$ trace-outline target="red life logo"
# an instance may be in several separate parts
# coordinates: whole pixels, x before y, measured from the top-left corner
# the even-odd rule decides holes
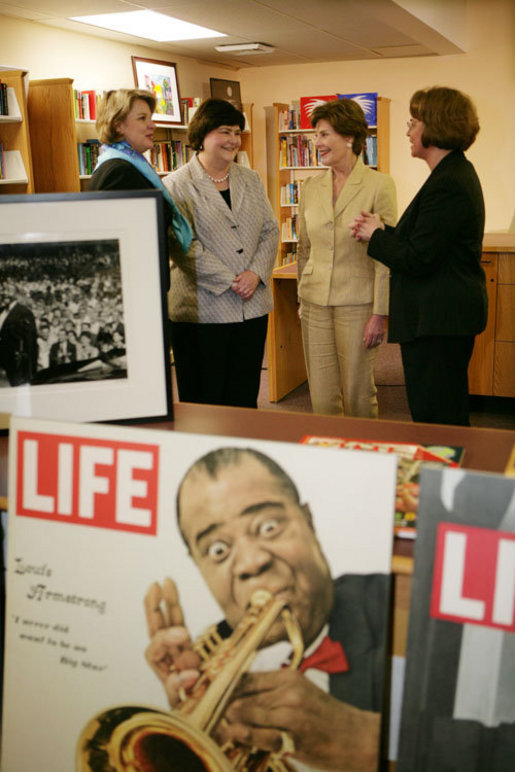
[[[515,632],[515,534],[495,530],[439,523],[437,533],[433,582],[430,613],[432,617],[463,623],[472,623]]]
[[[159,449],[157,445],[20,431],[17,436],[17,515],[110,529],[152,534],[156,534],[157,524],[158,474]]]

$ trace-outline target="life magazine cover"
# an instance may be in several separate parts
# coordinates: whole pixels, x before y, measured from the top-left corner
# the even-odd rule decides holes
[[[446,769],[455,772],[509,772],[515,765],[515,480],[498,475],[449,470],[424,469],[422,473],[414,577],[411,606],[398,768],[402,772],[439,772]]]
[[[396,458],[382,454],[324,449],[291,444],[121,427],[13,419],[10,434],[5,676],[2,751],[2,772],[90,770],[269,770],[352,769],[359,763],[378,767],[384,735],[380,721],[388,697],[385,678]]]

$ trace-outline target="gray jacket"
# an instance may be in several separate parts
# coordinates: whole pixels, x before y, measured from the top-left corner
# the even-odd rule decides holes
[[[171,288],[169,294],[169,315],[172,321],[210,323],[238,322],[267,314],[273,307],[270,279],[277,251],[279,228],[258,173],[234,163],[230,167],[231,210],[209,179],[195,155],[185,166],[165,177],[164,182],[178,206],[191,225],[194,233],[192,245],[185,256],[177,245],[172,246]],[[236,275],[248,269],[256,273],[261,280],[252,298],[245,302],[230,289]]]

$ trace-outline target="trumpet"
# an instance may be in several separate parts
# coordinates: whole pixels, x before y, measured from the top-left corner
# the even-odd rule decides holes
[[[274,597],[267,590],[257,590],[252,596],[247,611],[228,639],[222,639],[213,625],[192,646],[201,657],[200,676],[189,695],[182,694],[179,706],[171,713],[148,706],[121,705],[110,708],[94,716],[83,729],[77,745],[76,758],[76,772],[226,772],[234,770],[247,770],[251,772],[287,772],[293,768],[280,753],[273,753],[226,743],[220,747],[213,738],[213,733],[223,719],[223,713],[242,675],[249,670],[256,653],[274,624],[281,620],[293,650],[289,668],[297,669],[302,659],[304,648],[300,626],[286,603]]]

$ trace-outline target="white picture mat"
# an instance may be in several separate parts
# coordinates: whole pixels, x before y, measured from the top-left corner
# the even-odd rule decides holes
[[[153,113],[152,119],[158,123],[167,122],[181,124],[180,101],[178,86],[178,82],[177,69],[175,63],[155,62],[133,57],[134,67],[137,77],[137,88],[145,90],[150,90],[145,81],[145,75],[156,79],[160,83],[164,77],[170,79],[171,91],[171,101],[173,113],[169,114],[158,112]]]
[[[117,199],[100,196],[58,200],[17,203],[1,203],[0,244],[25,244],[41,242],[85,241],[111,239],[119,239],[125,332],[128,361],[128,378],[55,384],[29,385],[0,389],[0,411],[14,415],[80,421],[118,420],[167,415],[167,404],[162,309],[160,300],[161,286],[157,221],[157,200],[152,197],[126,197]]]
[[[148,641],[142,599],[149,584],[168,575],[176,580],[192,637],[223,617],[188,555],[175,525],[175,492],[188,466],[207,452],[220,447],[254,447],[275,459],[298,485],[301,500],[310,505],[317,534],[334,577],[347,573],[390,572],[397,458],[392,455],[312,447],[302,445],[117,427],[12,419],[9,466],[9,492],[16,492],[16,437],[19,430],[160,444],[160,454],[158,534],[154,537],[16,516],[16,494],[9,497],[8,553],[7,566],[6,659],[3,725],[3,768],[9,772],[72,770],[76,743],[82,728],[93,715],[115,704],[148,704],[167,709],[162,688],[146,663],[143,654]],[[50,589],[107,601],[106,613],[56,602],[29,600],[30,587],[42,581]],[[24,618],[39,625],[64,625],[70,631],[52,634],[59,647],[20,638]],[[16,573],[16,557],[28,565],[50,569],[52,577]],[[27,634],[48,636],[47,630],[29,624]],[[80,660],[87,660],[103,670],[84,669]],[[59,661],[62,655],[78,661],[76,666]],[[84,652],[73,651],[73,646],[83,646]],[[61,649],[61,641],[72,648]]]

